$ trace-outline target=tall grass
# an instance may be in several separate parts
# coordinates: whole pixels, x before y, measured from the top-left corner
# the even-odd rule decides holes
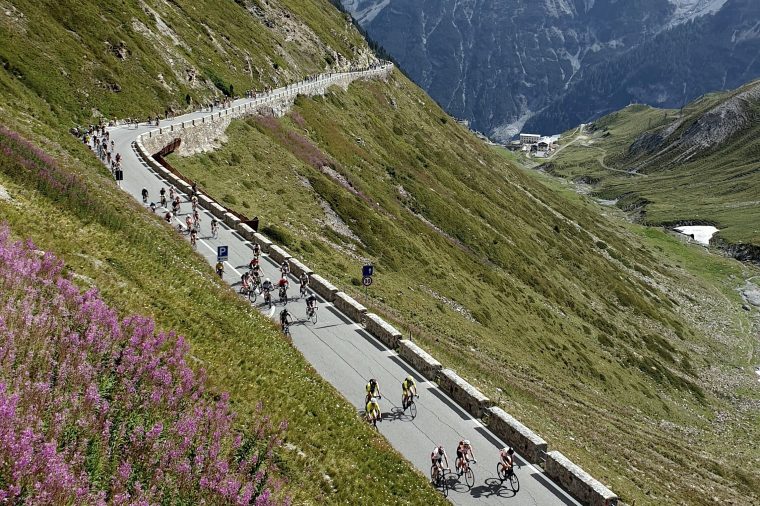
[[[95,288],[83,293],[63,273],[63,263],[50,253],[37,252],[31,242],[10,242],[8,227],[0,228],[0,443],[0,502],[15,504],[158,504],[273,504],[282,484],[277,478],[273,458],[287,424],[274,426],[260,410],[255,425],[238,431],[227,395],[206,391],[204,372],[196,373],[187,365],[188,344],[174,333],[156,332],[153,320],[136,314],[122,319],[101,300]]]

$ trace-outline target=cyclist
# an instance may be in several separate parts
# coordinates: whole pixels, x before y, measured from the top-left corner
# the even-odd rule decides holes
[[[465,439],[460,441],[457,448],[457,458],[456,462],[457,468],[457,474],[461,476],[465,469],[469,460],[476,462],[473,452],[472,447],[469,440]]]
[[[310,294],[306,299],[306,303],[307,311],[311,309],[315,309],[316,308],[317,300],[315,295],[314,294]]]
[[[180,198],[179,196],[176,196],[172,203],[172,210],[175,215],[179,214],[181,209]]]
[[[260,262],[259,261],[259,257],[255,255],[249,263],[249,269],[252,270],[256,267],[259,267]]]
[[[224,265],[222,261],[218,261],[215,266],[215,270],[217,274],[220,278],[223,278],[224,270]]]
[[[166,215],[165,213],[164,218],[167,223],[171,223],[172,219],[172,213],[170,212],[166,212]]]
[[[288,261],[286,260],[284,261],[283,261],[280,267],[280,269],[283,278],[287,278],[288,275],[290,271]]]
[[[256,243],[255,243],[253,247],[253,254],[255,258],[258,258],[260,256],[261,252],[261,248],[260,244]]]
[[[282,327],[284,332],[287,332],[287,329],[291,322],[289,319],[291,315],[290,314],[286,308],[280,312],[280,323]]]
[[[169,200],[174,201],[175,197],[175,190],[173,186],[170,186],[169,191]]]
[[[193,248],[197,248],[197,232],[196,230],[192,230],[190,234],[190,241]]]
[[[509,448],[505,447],[506,448],[501,449],[499,455],[501,461],[505,468],[507,476],[508,474],[513,471],[514,461],[514,449],[510,447]]]
[[[410,374],[401,384],[402,388],[402,405],[404,412],[411,403],[411,401],[417,394],[416,383]]]
[[[436,475],[440,475],[444,470],[448,470],[449,468],[448,458],[443,445],[439,445],[435,447],[431,454],[431,463],[436,469]],[[442,463],[445,459],[446,466],[445,469],[442,465]]]
[[[197,227],[198,226],[200,225],[201,219],[199,212],[197,208],[196,207],[193,211],[193,220]]]
[[[141,192],[143,204],[148,202],[148,190],[145,188],[143,188]]]
[[[247,293],[250,289],[250,274],[248,271],[244,271],[241,277],[241,293]]]
[[[289,285],[289,284],[288,280],[284,277],[283,277],[278,281],[277,285],[279,289],[279,295],[281,299],[283,299],[287,298],[287,292]]]
[[[212,219],[211,224],[211,230],[212,238],[218,238],[218,223],[216,219]]]
[[[374,398],[370,398],[366,404],[365,411],[367,419],[370,422],[376,427],[377,421],[382,421],[382,417],[380,407],[378,401]]]
[[[191,198],[191,203],[192,209],[194,212],[197,208],[198,204],[198,199],[194,194]]]
[[[374,397],[382,398],[380,391],[379,386],[376,380],[373,378],[368,381],[365,387],[366,393],[366,401],[368,402]]]
[[[301,296],[305,296],[307,292],[307,288],[309,283],[309,276],[305,272],[300,275],[299,279],[300,285],[300,292]]]
[[[273,288],[273,284],[268,277],[261,285],[261,292],[264,296],[264,300],[271,305],[271,292]]]
[[[188,231],[189,232],[193,230],[193,220],[191,216],[187,214],[186,219],[186,224]]]
[[[249,272],[251,276],[256,284],[260,283],[261,273],[261,269],[259,265],[258,264],[253,266],[253,267]]]

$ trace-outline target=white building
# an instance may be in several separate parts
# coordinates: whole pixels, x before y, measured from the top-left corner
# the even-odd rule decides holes
[[[524,145],[529,144],[533,144],[537,143],[541,139],[541,135],[537,134],[527,134],[521,133],[519,137],[520,137],[520,142]]]

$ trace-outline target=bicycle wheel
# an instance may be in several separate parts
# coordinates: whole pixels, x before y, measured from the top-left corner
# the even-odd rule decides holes
[[[442,471],[440,479],[442,488],[443,494],[446,498],[448,495],[449,488],[448,484],[448,480],[447,482],[445,471]]]
[[[515,473],[513,472],[509,475],[510,486],[513,491],[513,492],[517,493],[519,489],[519,481]]]
[[[312,313],[311,318],[311,322],[314,324],[318,323],[317,322],[317,312],[315,309]]]
[[[248,297],[250,302],[254,304],[257,299],[257,294],[255,289],[251,288],[248,293]]]
[[[436,466],[435,464],[431,466],[430,477],[431,475],[431,483],[435,485],[437,485],[438,478],[436,475]]]
[[[474,473],[470,467],[468,466],[465,471],[464,474],[465,479],[466,483],[468,485],[468,489],[473,487],[475,478],[474,477]]]
[[[507,479],[507,475],[506,468],[503,463],[499,462],[497,465],[497,475],[502,482],[506,480]]]
[[[416,403],[412,400],[409,405],[410,413],[412,419],[416,418],[417,414],[417,410]]]

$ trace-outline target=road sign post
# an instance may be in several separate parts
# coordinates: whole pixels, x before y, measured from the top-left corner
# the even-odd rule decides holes
[[[218,246],[217,249],[217,261],[220,262],[226,261],[228,258],[228,246]]]
[[[374,273],[374,265],[368,264],[363,266],[362,271],[362,283],[365,289],[365,300],[368,301],[368,287],[372,284],[373,280],[372,277]]]

